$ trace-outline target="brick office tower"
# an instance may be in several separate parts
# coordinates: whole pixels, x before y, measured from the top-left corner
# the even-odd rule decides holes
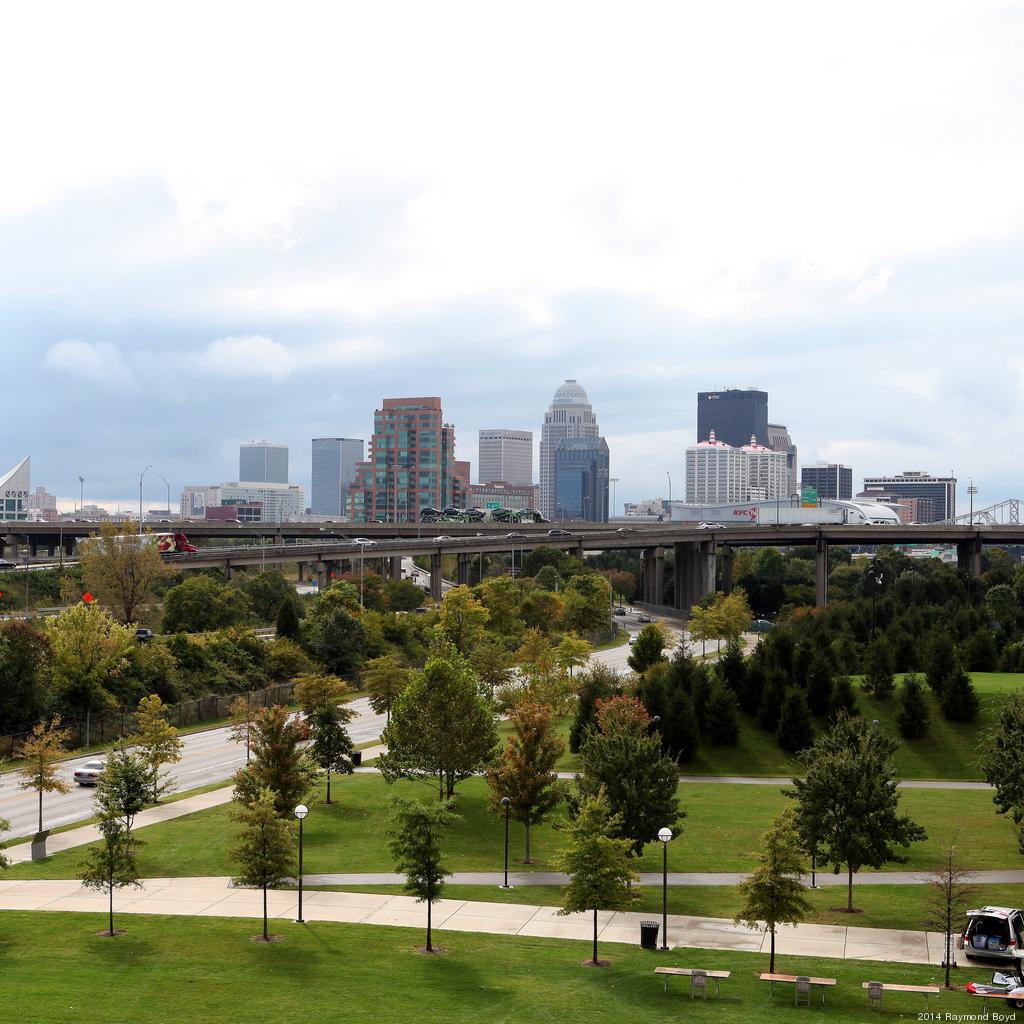
[[[356,478],[350,493],[350,515],[353,522],[416,522],[423,507],[442,509],[455,503],[460,491],[455,474],[455,434],[453,425],[444,423],[441,401],[437,396],[383,399],[382,408],[375,411],[373,433],[369,443],[367,460],[357,463]]]

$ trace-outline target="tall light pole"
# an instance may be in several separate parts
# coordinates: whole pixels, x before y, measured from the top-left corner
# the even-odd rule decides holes
[[[83,475],[79,475],[78,479],[80,484],[80,494],[79,511],[84,505],[84,483],[85,479]]]
[[[969,496],[970,502],[969,524],[973,525],[973,503],[974,497],[978,492],[978,488],[973,485],[973,480],[970,480],[967,490]]]
[[[504,854],[504,880],[503,884],[500,888],[507,890],[511,888],[508,883],[509,843],[509,816],[511,800],[506,796],[501,799],[500,803],[504,809],[505,825]]]
[[[308,809],[304,804],[300,804],[295,807],[293,812],[299,823],[298,844],[298,909],[297,923],[304,923],[302,902],[303,892],[303,822],[308,813]]]
[[[672,482],[670,472],[666,471],[668,481],[669,503],[670,509],[669,507],[670,516],[671,518],[672,492]]]
[[[146,473],[152,466],[148,465],[140,474],[139,483],[139,535],[142,535],[143,531],[143,480]]]
[[[167,504],[168,518],[172,517],[171,516],[170,493],[170,486],[166,478],[159,474],[160,479],[164,482],[166,488],[167,500]]]
[[[663,898],[662,943],[659,949],[668,951],[669,947],[667,943],[667,848],[669,843],[673,838],[673,833],[668,827],[664,827],[659,830],[658,837],[663,846]]]

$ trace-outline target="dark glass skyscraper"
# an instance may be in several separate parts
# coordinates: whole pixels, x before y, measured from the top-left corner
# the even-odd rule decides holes
[[[312,446],[310,509],[313,515],[339,517],[345,514],[349,492],[356,479],[356,465],[364,458],[364,443],[361,439],[339,438],[313,438]]]
[[[802,488],[814,488],[818,499],[851,500],[853,495],[852,484],[852,468],[838,464],[819,463],[814,465],[802,467]]]
[[[564,438],[558,442],[554,452],[554,520],[578,520],[593,522],[608,522],[609,476],[609,449],[604,437],[591,438]]]
[[[752,436],[761,444],[766,444],[768,439],[768,392],[751,389],[727,389],[722,391],[699,392],[697,398],[697,442],[706,441],[711,431],[715,431],[717,440],[737,448],[749,444]]]

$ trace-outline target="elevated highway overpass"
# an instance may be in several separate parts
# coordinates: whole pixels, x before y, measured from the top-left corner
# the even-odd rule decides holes
[[[441,557],[449,554],[457,557],[457,582],[469,584],[471,559],[476,554],[501,554],[547,546],[581,555],[586,551],[631,550],[639,552],[643,566],[643,599],[650,603],[662,603],[665,552],[672,550],[675,564],[673,606],[684,611],[715,589],[720,562],[723,590],[731,590],[733,556],[738,548],[813,546],[816,553],[816,601],[822,607],[827,601],[827,554],[830,546],[919,545],[956,545],[960,569],[980,575],[983,546],[1024,544],[1024,525],[932,524],[891,526],[853,525],[734,525],[714,529],[679,523],[652,523],[617,529],[605,524],[569,524],[569,536],[549,536],[550,524],[509,526],[495,523],[396,524],[247,524],[183,522],[157,525],[155,532],[183,532],[202,545],[196,554],[169,555],[168,561],[180,568],[221,568],[227,573],[253,566],[298,563],[302,571],[325,582],[345,565],[355,570],[361,561],[378,560],[384,575],[400,578],[402,557],[423,557],[431,559],[433,594],[439,598]],[[57,524],[43,523],[0,523],[0,557],[15,555],[24,545],[36,556],[43,550],[52,555],[61,544],[70,556],[78,539],[98,533],[99,524],[65,523],[59,534]],[[350,537],[356,533],[370,543],[357,545]]]

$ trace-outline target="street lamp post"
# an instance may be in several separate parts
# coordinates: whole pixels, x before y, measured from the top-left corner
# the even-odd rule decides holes
[[[308,813],[308,809],[304,804],[299,804],[294,809],[294,814],[299,823],[298,844],[298,910],[297,923],[304,923],[302,902],[303,892],[303,822]]]
[[[672,514],[672,483],[670,471],[666,471],[666,475],[668,480],[669,502],[669,509],[670,521]]]
[[[974,497],[978,492],[978,488],[973,485],[973,480],[971,480],[967,489],[970,501],[970,506],[969,521],[972,526],[973,524],[973,503]]]
[[[667,943],[667,850],[668,844],[673,838],[673,833],[668,827],[664,827],[659,830],[658,837],[663,846],[663,886],[662,943],[660,949],[668,951],[669,947]]]
[[[164,476],[158,474],[160,478],[164,483],[166,488],[167,502],[167,506],[168,518],[171,518],[170,491],[170,486],[168,482]]]
[[[509,842],[509,817],[511,801],[509,797],[506,796],[501,799],[500,803],[504,809],[505,819],[504,860],[504,881],[500,888],[507,890],[511,888],[508,882]]]
[[[152,466],[148,465],[140,474],[139,485],[139,534],[142,535],[143,531],[143,480],[146,473]]]
[[[78,479],[80,484],[80,495],[79,510],[83,507],[84,503],[84,483],[85,479],[83,475],[79,475]]]

